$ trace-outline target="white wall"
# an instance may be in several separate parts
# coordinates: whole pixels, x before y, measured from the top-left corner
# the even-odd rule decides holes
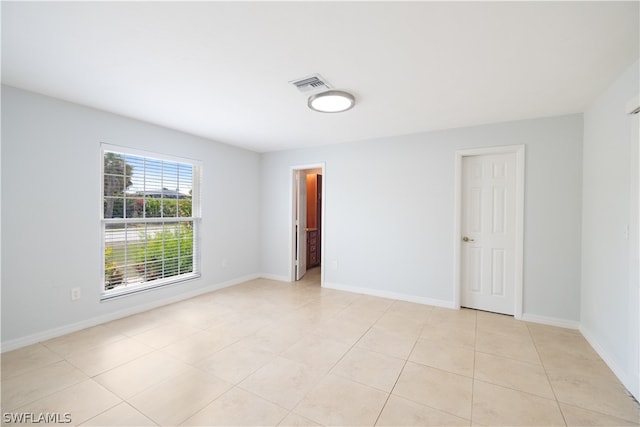
[[[258,154],[160,127],[9,87],[2,86],[2,315],[3,351],[58,332],[64,332],[145,307],[253,276],[259,271],[258,227],[260,158]],[[197,280],[101,303],[99,297],[101,284],[100,199],[100,142],[104,142],[203,161],[202,277]],[[70,302],[70,289],[80,286],[82,299]],[[227,268],[222,268],[222,259],[227,259]]]
[[[638,149],[637,128],[633,137],[632,125],[638,126],[638,118],[625,114],[625,106],[639,91],[639,66],[638,62],[630,68],[602,94],[584,114],[584,139],[583,216],[581,330],[591,343],[628,388],[638,397],[640,392],[640,385],[638,345],[639,310],[638,289]],[[630,239],[626,237],[626,227],[630,226]]]
[[[455,151],[459,149],[522,144],[526,144],[525,248],[524,313],[543,321],[576,325],[579,319],[580,281],[582,138],[582,114],[498,124],[263,154],[261,178],[261,249],[262,271],[272,277],[289,277],[290,172],[290,166],[327,162],[323,180],[326,191],[325,205],[324,248],[325,284],[357,288],[369,293],[386,294],[443,305],[453,305],[454,183]],[[332,261],[337,261],[338,269],[331,269]]]

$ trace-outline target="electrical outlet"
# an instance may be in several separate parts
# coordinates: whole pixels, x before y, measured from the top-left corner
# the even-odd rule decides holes
[[[72,301],[79,300],[81,296],[81,288],[77,287],[72,289],[71,290],[71,299]]]
[[[221,262],[221,266],[224,270],[228,265],[228,262],[226,258],[223,258]]]

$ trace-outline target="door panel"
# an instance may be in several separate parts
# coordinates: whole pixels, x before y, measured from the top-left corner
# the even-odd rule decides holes
[[[493,191],[493,233],[499,233],[503,234],[506,233],[506,225],[505,223],[507,211],[507,196],[505,188],[494,188]]]
[[[516,157],[513,153],[472,156],[467,156],[462,158],[462,219],[461,230],[463,238],[461,242],[461,278],[462,282],[461,299],[462,306],[507,314],[514,314],[515,260],[515,213]]]
[[[492,295],[496,296],[505,297],[506,261],[506,251],[502,249],[493,249],[492,258]]]
[[[467,258],[468,262],[467,271],[466,269],[468,280],[468,288],[470,292],[475,293],[480,293],[482,289],[481,284],[482,270],[482,253],[481,248],[473,247],[468,248],[468,254]]]

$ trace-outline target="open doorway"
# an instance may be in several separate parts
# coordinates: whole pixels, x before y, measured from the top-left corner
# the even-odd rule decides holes
[[[294,167],[291,172],[292,196],[291,210],[292,214],[291,229],[291,269],[290,280],[321,286],[323,279],[323,267],[322,263],[324,240],[324,201],[325,177],[324,164],[316,164]]]

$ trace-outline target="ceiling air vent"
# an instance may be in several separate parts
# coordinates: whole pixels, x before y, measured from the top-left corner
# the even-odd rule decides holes
[[[329,90],[332,88],[327,81],[318,74],[316,74],[300,79],[294,80],[290,82],[297,87],[300,92],[304,93]]]

